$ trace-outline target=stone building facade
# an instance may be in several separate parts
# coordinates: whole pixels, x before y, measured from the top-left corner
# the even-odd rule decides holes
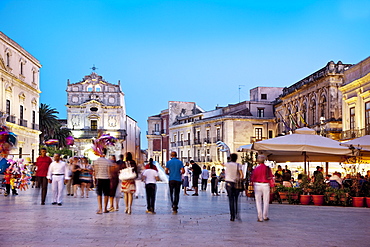
[[[116,85],[105,81],[101,76],[94,72],[84,77],[79,83],[70,83],[68,79],[67,92],[67,127],[71,130],[75,140],[75,150],[78,155],[85,155],[91,158],[95,158],[90,150],[92,139],[97,137],[99,130],[116,137],[118,141],[114,148],[110,148],[109,153],[117,155],[127,152],[131,152],[136,160],[141,160],[140,143],[140,129],[135,120],[127,115],[125,103],[124,94],[121,90],[120,82]]]
[[[169,101],[168,110],[164,111],[168,117],[168,132],[166,132],[166,145],[168,143],[168,151],[177,151],[179,159],[185,162],[193,160],[202,165],[215,166],[227,161],[226,153],[220,151],[216,143],[222,141],[227,144],[232,152],[236,152],[237,147],[260,140],[275,137],[275,123],[273,111],[273,100],[281,94],[283,88],[263,87],[260,87],[250,90],[252,100],[217,108],[210,111],[205,111],[194,102],[185,102]],[[155,132],[155,124],[159,124],[161,120],[161,115],[149,117],[148,122],[148,133],[157,133],[156,138],[159,144],[162,140],[160,136],[161,132]],[[153,158],[155,146],[153,140],[153,135],[148,135],[148,156]],[[162,150],[158,148],[158,153]]]
[[[159,115],[150,116],[147,121],[148,125],[147,137],[148,143],[148,154],[147,152],[148,157],[158,162],[163,166],[169,159],[169,155],[168,123],[169,117],[168,113],[168,109],[161,111]]]
[[[364,135],[370,135],[370,56],[364,60],[354,65],[344,72],[344,84],[340,87],[343,97],[342,105],[343,119],[343,130],[341,138],[343,140],[347,140],[363,136]]]
[[[11,154],[15,154],[14,158],[21,158],[30,157],[33,162],[38,155],[39,143],[39,108],[40,86],[39,82],[41,65],[39,61],[18,44],[0,31],[0,79],[1,83],[0,94],[0,115],[7,115],[6,124],[17,136],[17,149],[12,150]]]
[[[275,106],[275,113],[277,121],[277,134],[284,134],[293,131],[297,128],[305,126],[315,129],[320,134],[337,140],[340,139],[342,128],[342,94],[339,88],[344,84],[344,73],[351,65],[340,62],[336,63],[330,61],[326,66],[317,71],[287,88],[284,88],[283,93],[277,100]]]

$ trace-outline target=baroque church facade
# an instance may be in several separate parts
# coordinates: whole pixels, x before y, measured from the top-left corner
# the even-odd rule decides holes
[[[95,158],[91,151],[92,140],[98,136],[99,131],[105,134],[109,134],[117,138],[117,142],[115,146],[109,148],[109,154],[119,155],[127,152],[131,152],[136,160],[140,160],[140,129],[135,120],[126,114],[125,96],[121,89],[120,81],[116,84],[109,83],[96,73],[92,72],[91,74],[84,77],[81,81],[74,83],[67,82],[67,127],[71,130],[72,134],[75,139],[74,151],[79,155],[84,155],[95,160]]]

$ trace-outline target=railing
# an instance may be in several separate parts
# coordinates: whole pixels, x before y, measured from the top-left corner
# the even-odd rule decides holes
[[[204,138],[204,143],[211,143],[211,138]]]
[[[6,120],[8,122],[12,123],[16,123],[16,117],[13,115],[9,116],[8,116]]]
[[[215,143],[219,141],[221,141],[223,140],[219,137],[214,137],[213,139],[213,143]]]
[[[148,131],[146,131],[146,134],[149,135],[161,135],[161,132],[159,131],[154,131],[154,129],[151,133]]]
[[[185,140],[184,143],[184,145],[190,145],[190,140]]]
[[[34,123],[32,123],[32,129],[37,130],[39,130],[39,125]]]
[[[201,144],[201,141],[197,139],[195,139],[194,142],[195,145],[200,144]]]
[[[98,131],[100,130],[82,129],[76,130],[76,129],[73,131],[80,131],[82,132],[81,135],[79,135],[78,139],[89,139],[96,138],[98,135]],[[126,130],[121,129],[119,130],[110,130],[113,132],[118,132],[120,133],[116,136],[115,137],[119,139],[126,139],[127,133],[126,135]],[[103,132],[108,131],[104,129]]]
[[[370,126],[367,126],[363,129],[354,129],[343,131],[342,131],[341,135],[341,139],[344,140],[352,139],[364,136],[365,135],[369,135],[370,133]]]
[[[171,147],[176,147],[176,145],[177,147],[176,142],[171,142]]]
[[[178,141],[177,144],[179,146],[183,146],[183,141]]]
[[[27,120],[21,119],[19,119],[19,124],[20,126],[27,127]]]

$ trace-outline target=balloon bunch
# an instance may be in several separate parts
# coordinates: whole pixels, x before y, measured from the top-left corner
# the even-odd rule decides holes
[[[67,146],[68,145],[72,145],[70,146],[74,145],[74,137],[73,136],[69,136],[65,138]]]
[[[51,146],[56,145],[60,142],[59,141],[58,139],[50,139],[46,141],[43,142],[48,146]]]
[[[7,126],[0,124],[0,154],[6,157],[9,153],[12,148],[16,146],[17,139],[17,135],[10,131]]]
[[[14,160],[12,159],[8,159],[8,162],[9,166],[6,170],[4,174],[4,175],[9,177],[9,182],[11,186],[12,189],[16,189],[19,188],[20,190],[24,190],[28,189],[28,185],[30,184],[31,175],[29,167],[25,164],[23,159]]]
[[[109,134],[99,134],[97,138],[91,142],[93,143],[92,149],[95,155],[99,156],[103,156],[103,149],[108,147],[109,146],[114,146],[116,142],[117,139]]]

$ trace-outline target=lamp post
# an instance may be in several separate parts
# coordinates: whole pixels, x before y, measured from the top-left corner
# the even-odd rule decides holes
[[[163,144],[163,139],[166,135],[165,133],[161,133],[161,166],[164,167],[164,153],[163,149],[164,151]]]

